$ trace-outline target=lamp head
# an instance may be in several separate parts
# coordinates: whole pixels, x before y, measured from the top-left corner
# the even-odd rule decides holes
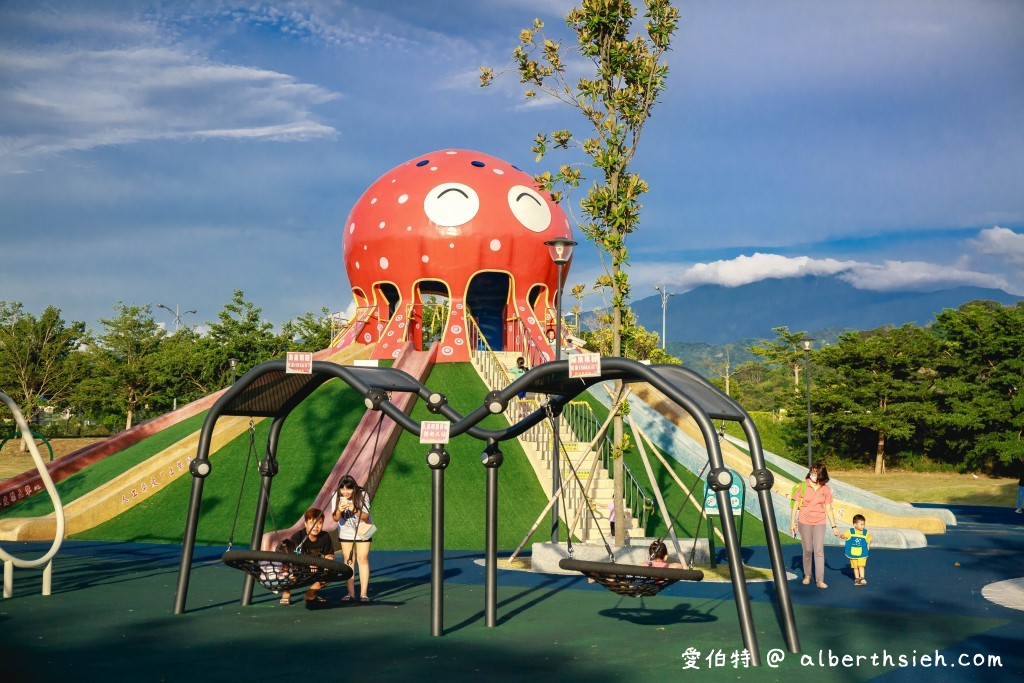
[[[571,259],[573,248],[578,244],[575,241],[564,238],[557,238],[544,243],[549,249],[549,254],[553,262],[558,265],[564,265]]]

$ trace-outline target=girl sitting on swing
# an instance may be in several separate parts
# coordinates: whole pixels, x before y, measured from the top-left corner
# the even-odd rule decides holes
[[[654,541],[649,548],[649,559],[646,564],[648,566],[661,568],[682,569],[688,568],[681,563],[668,561],[668,550],[665,543],[661,541]]]
[[[338,524],[338,533],[345,562],[352,565],[353,551],[358,569],[360,584],[360,602],[369,603],[368,588],[370,573],[370,566],[368,557],[371,539],[360,532],[360,523],[371,524],[369,497],[365,490],[357,484],[353,476],[345,475],[340,481],[338,490],[334,500],[333,518]],[[355,591],[355,575],[347,581],[348,594],[342,598],[342,602],[351,602],[356,600]]]

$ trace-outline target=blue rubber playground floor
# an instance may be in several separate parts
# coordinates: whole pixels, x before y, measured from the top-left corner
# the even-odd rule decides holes
[[[482,553],[448,552],[445,564],[444,636],[430,637],[429,552],[373,552],[372,604],[341,604],[342,586],[327,587],[328,608],[315,611],[278,604],[278,597],[258,587],[251,607],[238,605],[243,575],[218,562],[223,548],[197,548],[185,615],[172,614],[180,546],[67,541],[55,561],[52,596],[40,596],[41,571],[16,569],[13,598],[0,602],[0,681],[253,681],[353,679],[363,681],[466,680],[483,676],[502,681],[709,680],[861,681],[1018,680],[1024,673],[1024,611],[992,604],[980,594],[988,583],[1024,576],[1024,517],[1004,508],[953,507],[960,524],[919,550],[872,550],[868,566],[869,586],[855,588],[841,547],[826,548],[826,591],[790,580],[802,652],[786,652],[770,582],[749,584],[762,666],[746,667],[730,583],[678,583],[651,599],[622,598],[580,578],[499,571],[498,626],[485,628]],[[35,557],[47,544],[4,544],[4,549],[23,557]],[[768,567],[767,551],[758,547],[743,549],[747,565]],[[799,546],[783,546],[786,563],[799,575]]]

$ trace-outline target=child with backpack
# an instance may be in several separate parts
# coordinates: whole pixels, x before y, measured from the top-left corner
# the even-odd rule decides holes
[[[850,561],[851,568],[853,569],[855,586],[866,586],[867,582],[864,576],[871,539],[871,535],[865,530],[866,518],[862,515],[858,514],[853,517],[853,528],[841,535],[846,541],[845,550],[846,556]]]

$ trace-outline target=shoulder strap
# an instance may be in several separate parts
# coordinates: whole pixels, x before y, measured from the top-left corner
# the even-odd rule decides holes
[[[799,495],[794,497],[794,501],[799,501],[801,505],[806,489],[806,479],[799,484],[794,487],[794,492],[798,491]]]

